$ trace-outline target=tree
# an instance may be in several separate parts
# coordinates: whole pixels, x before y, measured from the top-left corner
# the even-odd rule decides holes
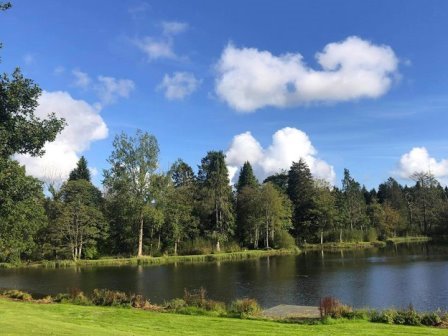
[[[348,224],[351,231],[355,228],[363,229],[367,219],[366,216],[366,206],[364,196],[360,185],[350,174],[349,169],[344,169],[344,177],[342,181],[343,209],[344,216]]]
[[[0,260],[7,261],[17,261],[24,257],[30,257],[36,246],[35,238],[38,231],[47,224],[44,209],[44,195],[42,189],[42,183],[36,179],[26,175],[24,167],[19,165],[17,161],[0,158]]]
[[[167,173],[171,176],[174,186],[177,187],[194,184],[195,180],[195,175],[192,168],[186,163],[181,159],[178,159],[171,167],[169,173]]]
[[[104,239],[107,235],[107,227],[105,219],[100,206],[101,202],[101,195],[99,195],[95,186],[85,179],[69,180],[62,187],[58,198],[59,202],[59,208],[55,222],[55,226],[52,231],[61,245],[67,247],[73,260],[81,259],[83,255],[90,254],[95,254],[97,244],[100,239]]]
[[[251,166],[250,162],[246,161],[243,165],[240,171],[239,178],[236,186],[237,194],[241,191],[243,187],[248,186],[255,188],[257,188],[259,183],[253,172],[252,166]]]
[[[119,194],[124,194],[128,197],[126,201],[127,207],[134,209],[138,219],[138,243],[137,256],[143,256],[143,235],[145,223],[145,213],[148,213],[148,207],[152,206],[154,199],[154,194],[156,191],[152,185],[153,176],[155,171],[158,166],[158,158],[159,150],[156,138],[148,133],[138,130],[135,136],[133,137],[123,133],[115,137],[113,144],[114,149],[108,160],[111,168],[104,172],[104,184],[108,191],[108,195],[112,197],[120,197]]]
[[[252,186],[243,186],[237,196],[237,231],[239,240],[246,246],[250,246],[256,248],[260,247],[259,246],[261,227],[262,223],[260,219],[261,211],[260,196],[261,192],[260,189]]]
[[[300,159],[299,162],[293,162],[288,174],[288,194],[293,206],[293,215],[292,220],[297,240],[300,236],[303,239],[312,238],[313,234],[312,233],[313,229],[310,227],[312,223],[312,214],[314,206],[314,182],[309,167],[303,159]]]
[[[210,151],[201,161],[201,165],[199,166],[198,179],[201,193],[202,211],[203,214],[202,219],[207,230],[215,241],[216,245],[216,251],[220,252],[220,246],[221,242],[226,241],[233,232],[234,226],[234,219],[232,193],[227,168],[225,161],[225,155],[220,151]]]
[[[78,162],[76,168],[70,172],[69,179],[71,181],[83,179],[90,182],[91,180],[91,176],[89,168],[88,170],[87,162],[84,156],[81,156],[81,157]]]
[[[323,244],[324,237],[324,231],[334,228],[335,223],[337,214],[336,211],[336,199],[334,194],[331,189],[331,187],[328,182],[321,180],[317,180],[315,183],[315,191],[313,195],[313,201],[314,207],[312,210],[312,219],[314,224],[313,226],[319,231],[320,235],[320,243]]]
[[[269,240],[274,241],[276,233],[282,230],[288,230],[291,225],[291,204],[288,198],[277,189],[273,184],[268,182],[262,185],[258,201],[260,213],[261,228],[264,232],[265,248],[270,248]]]
[[[272,183],[284,193],[287,194],[288,190],[288,173],[286,170],[282,170],[282,171],[273,175],[267,177],[263,182],[264,183],[270,182]]]

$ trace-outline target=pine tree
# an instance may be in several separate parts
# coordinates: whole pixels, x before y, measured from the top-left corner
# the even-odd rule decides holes
[[[240,171],[240,173],[238,181],[236,187],[238,194],[242,189],[243,187],[247,186],[255,188],[259,185],[258,181],[253,172],[252,166],[251,166],[250,162],[246,161]]]
[[[313,229],[311,226],[312,216],[314,205],[313,199],[314,193],[314,183],[312,175],[308,166],[301,158],[298,163],[294,161],[288,173],[288,194],[293,206],[293,225],[297,239],[312,239]]]
[[[87,165],[87,161],[84,156],[83,157],[82,155],[77,164],[77,167],[71,171],[70,175],[68,180],[71,181],[79,180],[83,179],[90,182],[91,180],[91,175]]]

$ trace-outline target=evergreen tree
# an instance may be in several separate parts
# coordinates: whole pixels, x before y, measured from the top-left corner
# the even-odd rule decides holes
[[[236,186],[237,194],[241,191],[243,187],[248,186],[255,188],[258,187],[258,181],[253,172],[252,166],[251,166],[250,162],[246,161],[243,165],[240,171],[239,178]]]
[[[270,182],[274,185],[280,190],[287,195],[288,191],[288,172],[284,170],[282,170],[282,171],[273,175],[267,177],[263,182],[264,183]]]
[[[192,168],[186,163],[181,159],[178,159],[171,167],[169,173],[172,179],[173,183],[175,187],[179,187],[193,184],[195,181],[195,175]]]
[[[210,151],[201,161],[198,174],[198,180],[201,192],[202,214],[202,220],[206,231],[208,231],[216,244],[216,251],[220,252],[220,246],[221,242],[226,241],[233,232],[234,228],[234,218],[232,192],[229,182],[228,172],[225,160],[225,156],[222,151]]]
[[[344,177],[342,181],[343,207],[343,214],[346,221],[351,231],[356,228],[361,230],[364,229],[367,222],[366,211],[366,204],[362,190],[360,185],[350,174],[349,169],[344,169]]]
[[[84,156],[83,157],[82,155],[77,164],[77,167],[71,171],[69,177],[69,181],[73,181],[83,179],[90,182],[91,180],[91,176],[89,168],[88,170],[87,162]]]
[[[292,220],[297,240],[298,239],[302,239],[304,240],[313,238],[315,228],[312,227],[312,215],[314,207],[314,203],[313,199],[314,195],[314,182],[309,168],[304,160],[300,159],[299,162],[293,162],[288,174],[288,194],[293,206],[293,213]]]

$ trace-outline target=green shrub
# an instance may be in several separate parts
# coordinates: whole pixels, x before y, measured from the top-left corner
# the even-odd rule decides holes
[[[202,287],[199,289],[190,291],[186,289],[184,289],[184,298],[183,298],[186,303],[187,306],[191,306],[202,307],[207,299],[206,298],[207,293],[205,289]]]
[[[18,290],[8,290],[4,292],[3,291],[3,295],[13,299],[25,301],[30,301],[33,299],[31,294]]]
[[[230,312],[237,315],[241,317],[249,316],[253,316],[259,314],[262,310],[260,306],[256,300],[255,299],[251,299],[245,298],[246,299],[241,299],[233,301],[230,306]]]
[[[177,311],[181,309],[182,308],[186,307],[187,304],[186,303],[184,299],[177,298],[166,302],[165,301],[164,308],[168,310]]]
[[[426,326],[437,326],[441,324],[442,322],[442,320],[440,316],[436,313],[433,312],[431,313],[422,314],[424,315],[421,317],[421,324],[425,325]]]
[[[65,293],[58,293],[53,299],[54,302],[59,303],[65,303],[70,301],[71,300],[71,296],[69,294]]]
[[[193,255],[210,254],[213,252],[213,248],[214,244],[209,240],[202,238],[197,238],[197,239],[186,241],[181,244],[178,253],[181,255]]]
[[[281,230],[280,232],[276,234],[274,244],[276,248],[287,249],[291,249],[296,247],[295,239],[294,238],[290,233],[285,230]]]
[[[374,228],[369,228],[365,234],[365,241],[370,242],[374,242],[378,240],[378,234],[376,229]]]
[[[123,292],[104,289],[94,289],[92,299],[93,304],[100,306],[128,306],[131,304],[130,300],[127,295]]]
[[[396,310],[392,309],[388,309],[380,312],[374,312],[371,317],[371,321],[374,322],[381,323],[394,324],[398,314]]]
[[[406,310],[402,310],[398,311],[396,317],[395,315],[394,322],[395,324],[404,325],[416,326],[421,325],[421,318],[419,314],[414,310],[412,306],[411,306]]]
[[[234,240],[232,240],[225,242],[223,245],[223,252],[229,253],[232,252],[239,252],[242,250],[240,245]]]

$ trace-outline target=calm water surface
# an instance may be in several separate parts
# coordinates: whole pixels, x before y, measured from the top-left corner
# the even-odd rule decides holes
[[[255,298],[265,307],[283,304],[316,305],[321,297],[330,295],[341,299],[344,303],[357,307],[404,307],[411,303],[419,310],[448,309],[448,248],[427,244],[415,244],[413,245],[354,251],[326,252],[308,252],[298,256],[281,256],[233,262],[147,266],[135,266],[53,269],[20,269],[0,270],[0,288],[16,288],[39,294],[54,294],[67,291],[71,288],[78,288],[88,293],[95,288],[105,288],[143,294],[154,302],[159,303],[171,298],[182,297],[184,289],[206,288],[211,298],[228,302],[236,298],[249,297]]]

